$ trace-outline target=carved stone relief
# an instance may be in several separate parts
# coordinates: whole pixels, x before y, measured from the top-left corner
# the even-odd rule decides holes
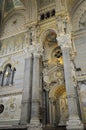
[[[70,34],[71,30],[71,26],[69,16],[63,15],[65,16],[60,16],[60,14],[57,18],[57,22],[58,34],[60,36],[66,34]]]
[[[9,54],[20,50],[23,49],[24,45],[25,38],[24,33],[22,33],[15,36],[12,36],[12,37],[2,40],[1,41],[2,46],[1,47],[0,54],[3,55]],[[26,45],[26,44],[25,43],[25,45]]]
[[[49,67],[51,68],[47,67],[43,70],[43,74],[45,86],[44,85],[45,89],[46,89],[46,88],[50,90],[51,88],[57,86],[65,84],[64,83],[63,72],[63,68],[55,66],[53,67]]]
[[[60,120],[59,125],[65,125],[68,119],[68,108],[67,99],[65,94],[64,94],[59,98],[60,108]]]
[[[4,97],[4,96],[0,98],[0,110],[2,110],[2,109],[1,105],[2,107],[3,105],[4,109],[0,114],[0,121],[9,121],[16,120],[20,120],[21,107],[21,103],[22,95],[18,95],[14,96],[8,96]]]

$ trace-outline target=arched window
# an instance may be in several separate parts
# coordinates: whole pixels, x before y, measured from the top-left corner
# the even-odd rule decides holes
[[[11,69],[11,65],[9,64],[8,63],[4,69],[3,82],[3,86],[8,86],[10,83],[12,71]]]
[[[11,64],[7,64],[5,67],[3,73],[1,70],[0,73],[0,85],[2,86],[6,86],[13,85],[14,76],[16,69],[14,68],[12,68]]]

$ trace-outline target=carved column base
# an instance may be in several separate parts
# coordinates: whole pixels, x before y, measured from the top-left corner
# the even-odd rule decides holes
[[[81,119],[76,119],[72,118],[74,119],[69,119],[69,121],[67,123],[66,129],[69,130],[84,130],[84,126],[80,120]]]
[[[43,130],[42,125],[41,127],[41,123],[40,125],[36,124],[30,124],[27,129],[28,130]]]
[[[66,124],[66,120],[60,120],[59,124],[57,125],[60,126],[65,126]]]
[[[42,124],[40,123],[39,119],[35,118],[36,119],[31,119],[30,124],[30,125],[39,126]]]

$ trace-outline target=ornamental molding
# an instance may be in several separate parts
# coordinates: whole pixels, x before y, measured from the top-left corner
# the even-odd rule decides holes
[[[61,66],[57,67],[59,66],[54,66],[54,67],[49,69],[49,68],[46,67],[45,69],[44,67],[43,74],[44,88],[45,90],[49,90],[53,87],[63,85],[64,83],[64,75],[63,77],[64,73],[63,75],[64,71],[63,73],[63,67]]]
[[[15,60],[10,57],[8,57],[6,61],[2,64],[0,64],[0,71],[4,70],[4,69],[7,64],[11,64],[13,69],[15,66],[16,68],[16,66],[18,63],[19,62]]]
[[[1,87],[0,85],[0,97],[9,96],[17,95],[21,95],[23,91],[22,89],[18,89],[14,87],[16,86],[9,86]]]

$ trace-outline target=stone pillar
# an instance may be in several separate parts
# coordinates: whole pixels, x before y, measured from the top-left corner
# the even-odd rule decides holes
[[[60,109],[59,98],[57,98],[56,103],[55,109],[56,111],[56,124],[57,122],[56,127],[59,123],[60,119]]]
[[[73,69],[72,71],[73,67],[72,69],[73,66],[71,66],[71,62],[72,62],[70,57],[71,43],[71,39],[70,35],[66,34],[62,36],[60,36],[57,38],[58,42],[58,43],[61,47],[63,55],[64,68],[65,82],[67,95],[68,101],[68,105],[69,117],[66,128],[69,130],[83,130],[83,125],[80,120],[78,113],[77,105],[76,100],[76,96],[74,86],[75,86],[73,80]]]
[[[45,103],[46,101],[45,106],[46,104],[46,125],[49,126],[50,125],[50,121],[49,110],[49,91],[46,91],[46,96],[45,101],[46,99]]]
[[[46,96],[46,91],[44,89],[43,94],[43,99],[42,97],[43,103],[43,126],[47,125],[46,124],[46,108],[45,110],[46,106],[46,98],[45,94]]]
[[[32,86],[32,55],[30,52],[25,60],[25,64],[24,77],[24,85],[22,99],[21,115],[20,124],[26,124],[30,122],[31,114],[30,116],[31,112],[31,100]]]
[[[55,125],[55,108],[53,99],[51,97],[50,102],[50,116],[51,118],[50,117],[51,120],[50,122],[52,127],[53,126]]]
[[[39,117],[39,105],[40,101],[39,103],[40,99],[38,98],[40,98],[39,91],[39,84],[40,86],[39,82],[40,78],[39,74],[40,74],[39,70],[39,66],[40,54],[36,53],[34,53],[33,69],[33,75],[32,88],[32,105],[31,118],[31,123],[34,124],[32,123],[40,124]]]
[[[34,130],[41,130],[41,125],[39,117],[39,113],[40,101],[40,63],[41,53],[39,52],[40,50],[39,46],[34,46],[35,48],[34,47],[33,58],[33,72],[32,87],[32,103],[31,114],[30,127],[28,127],[28,129],[32,130],[36,129]]]

